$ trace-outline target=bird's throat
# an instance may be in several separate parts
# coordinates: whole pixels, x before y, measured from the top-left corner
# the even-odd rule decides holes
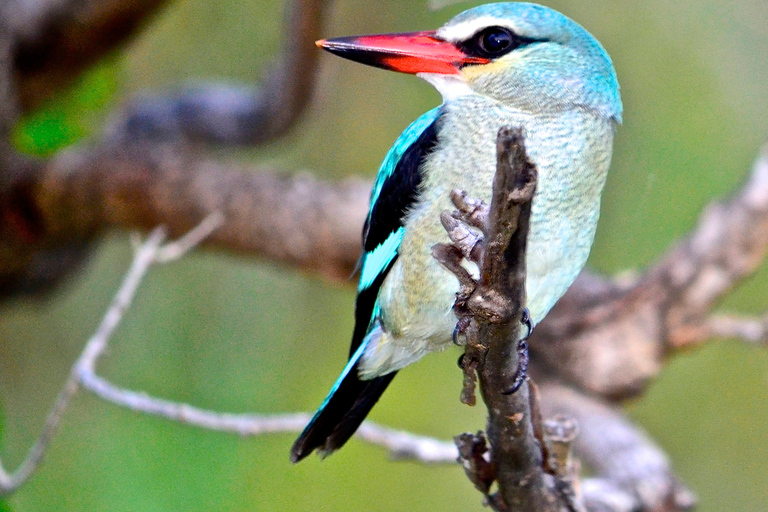
[[[463,96],[475,93],[470,87],[460,76],[434,73],[418,73],[417,76],[425,80],[437,89],[442,96],[444,103]]]

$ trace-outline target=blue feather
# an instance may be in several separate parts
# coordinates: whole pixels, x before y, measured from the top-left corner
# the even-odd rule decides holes
[[[364,254],[360,280],[358,287],[358,291],[364,290],[370,287],[376,279],[389,265],[396,256],[404,234],[404,228],[399,228],[398,230],[390,234],[385,241],[371,251]]]
[[[358,287],[358,292],[366,289],[375,281],[377,276],[386,270],[395,257],[404,233],[403,228],[403,216],[416,197],[418,184],[421,178],[419,168],[422,159],[435,141],[434,124],[443,111],[438,107],[423,114],[404,130],[387,153],[380,167],[372,189],[370,207],[364,229],[364,251],[361,263],[361,277]],[[388,193],[381,194],[386,189]]]

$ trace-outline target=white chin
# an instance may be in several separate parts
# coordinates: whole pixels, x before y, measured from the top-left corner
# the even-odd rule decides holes
[[[425,80],[437,89],[443,97],[443,101],[446,102],[462,96],[468,95],[473,93],[472,89],[458,75],[452,75],[433,73],[418,73],[417,76]]]

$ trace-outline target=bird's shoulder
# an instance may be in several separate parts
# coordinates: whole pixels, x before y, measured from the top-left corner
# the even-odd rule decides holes
[[[434,147],[437,142],[437,122],[444,111],[441,106],[427,112],[418,118],[405,129],[387,153],[380,167],[372,190],[370,207],[363,231],[363,245],[364,249],[359,290],[367,288],[385,271],[396,257],[403,232],[406,214],[418,199],[419,187],[422,181],[422,165],[424,158]]]

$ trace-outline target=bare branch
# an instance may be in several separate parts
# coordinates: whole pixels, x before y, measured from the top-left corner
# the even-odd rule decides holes
[[[165,236],[162,229],[156,229],[148,238],[146,243],[136,255],[129,271],[95,334],[88,342],[78,360],[75,364],[47,419],[42,432],[21,465],[11,474],[0,466],[0,496],[12,493],[27,481],[38,468],[54,435],[57,430],[64,412],[72,398],[79,389],[79,376],[83,368],[93,367],[96,359],[106,347],[107,340],[119,323],[133,299],[137,288],[150,265]]]
[[[47,418],[42,431],[25,459],[13,474],[7,472],[0,462],[0,496],[12,493],[27,481],[39,466],[53,437],[57,430],[64,412],[72,398],[80,388],[82,376],[93,372],[97,361],[106,348],[109,340],[132,302],[137,290],[151,264],[158,262],[158,255],[162,255],[167,262],[173,254],[180,256],[196,241],[200,241],[211,233],[221,222],[221,214],[214,214],[174,246],[165,249],[161,244],[165,238],[165,230],[161,228],[154,229],[145,242],[137,251],[130,268],[96,332],[86,344],[80,356],[73,366],[70,375]]]
[[[244,437],[279,432],[300,432],[311,416],[303,413],[276,415],[241,415],[208,411],[185,404],[164,400],[115,386],[95,373],[96,363],[106,349],[110,339],[132,303],[139,286],[152,264],[169,262],[177,259],[216,230],[223,223],[223,215],[214,213],[179,240],[164,246],[165,228],[156,228],[142,245],[138,247],[132,264],[95,334],[90,338],[72,369],[70,375],[47,418],[44,428],[25,459],[13,474],[6,471],[0,460],[0,496],[12,494],[31,477],[40,465],[69,403],[81,386],[107,401],[134,411],[160,416],[171,420],[212,430],[236,433]],[[395,458],[413,459],[429,463],[454,463],[459,453],[452,443],[390,429],[366,421],[356,433],[363,440],[387,448]]]
[[[544,458],[539,438],[541,430],[536,424],[539,419],[536,402],[527,382],[519,383],[525,353],[518,352],[522,336],[520,330],[525,292],[525,256],[531,201],[535,191],[537,172],[525,153],[523,130],[502,128],[497,138],[497,166],[490,207],[466,199],[463,194],[451,194],[459,211],[450,217],[442,215],[443,223],[454,247],[454,252],[480,264],[480,278],[473,287],[448,247],[440,245],[433,251],[438,260],[456,275],[462,285],[453,308],[459,322],[456,328],[466,335],[466,349],[460,364],[465,372],[465,388],[469,380],[466,374],[477,369],[482,397],[488,409],[489,462],[485,463],[485,443],[481,437],[458,437],[462,462],[471,480],[486,496],[487,502],[495,510],[557,511],[572,500],[563,493],[557,494],[548,475],[544,473]],[[483,230],[483,251],[474,250],[479,243],[468,229],[458,225],[458,220]],[[500,490],[497,495],[488,495],[494,477]],[[482,257],[474,261],[472,254]]]
[[[133,411],[157,416],[184,424],[214,431],[233,433],[242,436],[255,436],[267,434],[301,432],[311,418],[309,413],[267,414],[263,415],[220,413],[195,407],[187,404],[162,399],[118,387],[94,373],[93,368],[82,368],[79,376],[82,386],[106,401]],[[450,442],[390,429],[368,421],[363,423],[356,433],[358,438],[369,443],[387,448],[393,458],[413,460],[426,463],[455,463],[458,455],[456,447]]]
[[[541,447],[535,437],[528,386],[526,382],[514,393],[509,395],[519,363],[515,340],[522,338],[520,330],[525,289],[525,255],[530,207],[536,184],[536,171],[526,155],[522,132],[501,129],[497,143],[498,163],[487,224],[488,230],[478,287],[467,301],[470,311],[478,311],[482,306],[494,311],[486,317],[476,316],[478,342],[487,345],[487,353],[478,370],[481,393],[489,411],[488,434],[491,444],[491,460],[496,465],[500,496],[508,510],[557,510],[556,503],[544,480]]]

